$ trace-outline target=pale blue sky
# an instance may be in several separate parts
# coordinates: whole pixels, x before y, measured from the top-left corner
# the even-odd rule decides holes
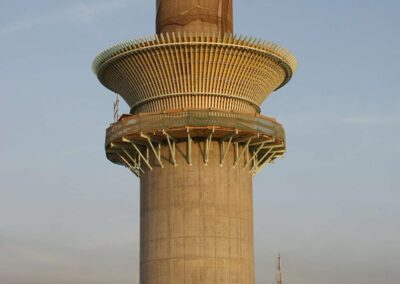
[[[400,64],[400,1],[391,0],[278,0],[235,0],[234,4],[236,32],[276,42],[290,49],[298,57],[299,69],[292,81],[263,104],[263,113],[277,118],[286,128],[288,148],[287,156],[255,177],[255,217],[257,284],[273,283],[274,259],[280,248],[283,255],[285,283],[363,284],[396,283],[400,280],[400,94],[398,71]],[[34,0],[0,0],[0,130],[2,134],[0,155],[0,284],[72,284],[135,283],[138,263],[138,223],[139,203],[138,180],[124,168],[113,165],[105,159],[103,144],[105,129],[112,119],[113,94],[100,85],[91,71],[91,63],[97,53],[113,44],[154,32],[155,1],[141,0]]]

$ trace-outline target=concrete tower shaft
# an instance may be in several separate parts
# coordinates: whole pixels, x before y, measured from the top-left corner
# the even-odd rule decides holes
[[[289,51],[274,44],[255,39],[233,36],[232,0],[158,0],[157,5],[157,35],[119,44],[101,53],[93,62],[93,70],[103,85],[122,96],[132,110],[107,129],[105,149],[108,159],[114,163],[125,166],[140,179],[140,216],[140,284],[254,284],[254,263],[252,189],[252,177],[267,165],[283,155],[286,149],[284,128],[274,119],[260,115],[260,106],[271,93],[284,85],[290,80],[297,65],[295,58]]]
[[[189,1],[175,0],[157,0],[156,32],[159,34],[162,33],[182,32],[193,33],[233,33],[233,17],[232,0],[193,0]]]
[[[220,167],[219,150],[218,142],[211,142],[208,164],[204,165],[204,143],[193,142],[191,164],[187,163],[185,155],[177,154],[176,160],[177,168],[172,164],[165,164],[164,168],[156,168],[152,171],[147,171],[141,177],[141,283],[169,283],[173,284],[182,283],[204,283],[211,284],[254,283],[253,213],[252,208],[252,176],[250,172],[242,167]],[[226,163],[234,164],[234,149],[230,147]],[[176,145],[178,153],[186,153],[187,143],[180,143]],[[164,156],[169,156],[168,150],[164,147],[161,151]]]

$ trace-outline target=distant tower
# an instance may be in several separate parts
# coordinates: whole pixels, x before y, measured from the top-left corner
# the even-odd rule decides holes
[[[276,261],[276,284],[282,284],[282,279],[281,262],[281,255],[279,254]]]
[[[233,19],[232,0],[157,0],[156,35],[119,44],[101,53],[94,61],[93,70],[102,84],[122,97],[130,107],[130,115],[124,115],[107,129],[105,146],[107,158],[112,162],[126,167],[140,178],[140,284],[225,284],[254,284],[253,201],[252,177],[271,162],[284,155],[286,147],[284,128],[274,119],[261,115],[261,104],[274,91],[282,87],[291,79],[297,64],[293,55],[282,47],[256,39],[233,35]]]

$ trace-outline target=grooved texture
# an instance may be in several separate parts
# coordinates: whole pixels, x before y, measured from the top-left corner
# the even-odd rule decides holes
[[[210,108],[229,110],[252,113],[260,111],[260,106],[269,94],[289,81],[296,67],[296,60],[287,50],[276,45],[255,40],[229,35],[219,35],[209,36],[202,34],[193,35],[161,34],[148,39],[124,43],[107,50],[98,56],[93,67],[100,81],[107,87],[122,96],[132,109],[131,113],[150,112],[157,112],[169,109],[189,108],[193,109]]]
[[[233,33],[233,19],[232,0],[193,0],[189,1],[165,0],[157,0],[157,8],[156,31],[158,33],[185,31],[192,32],[208,32]]]
[[[195,284],[199,283],[216,284],[254,284],[253,218],[252,197],[252,177],[248,170],[238,167],[220,167],[219,162],[218,142],[212,143],[208,166],[204,166],[202,153],[204,149],[202,143],[195,143],[192,150],[193,158],[193,165],[189,166],[182,155],[178,155],[177,161],[179,166],[175,167],[168,163],[163,169],[159,168],[146,172],[141,178],[141,225],[140,284]],[[234,155],[232,149],[229,153],[227,163],[232,164]],[[184,143],[178,145],[178,152],[186,152]],[[165,146],[162,151],[167,158],[168,152]]]

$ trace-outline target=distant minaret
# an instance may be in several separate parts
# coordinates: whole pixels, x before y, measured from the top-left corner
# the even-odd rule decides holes
[[[279,254],[277,258],[276,267],[276,284],[282,284],[282,279],[281,262],[281,255]]]

